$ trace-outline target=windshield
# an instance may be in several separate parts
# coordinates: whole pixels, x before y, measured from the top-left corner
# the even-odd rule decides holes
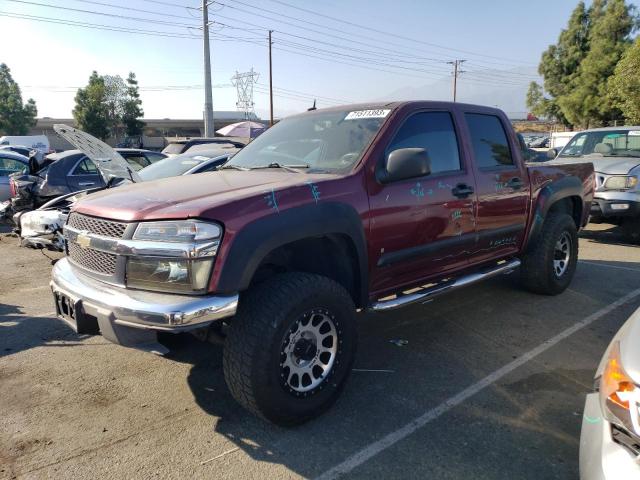
[[[640,130],[608,130],[606,131],[598,131],[586,132],[575,135],[560,153],[560,157],[580,157],[595,154],[605,157],[640,157]]]
[[[163,159],[144,168],[138,172],[143,181],[147,181],[174,176],[178,176],[183,174],[189,170],[218,155],[206,155],[202,153],[189,153]]]
[[[316,112],[283,120],[254,140],[234,156],[227,164],[245,168],[255,168],[273,166],[309,167],[305,172],[331,172],[348,171],[359,161],[365,149],[379,130],[390,110],[386,109],[373,110]]]
[[[162,151],[162,153],[169,154],[180,154],[184,148],[185,144],[183,143],[169,143]]]

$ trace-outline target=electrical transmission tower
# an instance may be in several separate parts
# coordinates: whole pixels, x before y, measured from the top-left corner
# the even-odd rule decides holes
[[[245,118],[250,119],[254,113],[254,104],[253,100],[254,86],[257,82],[259,74],[252,69],[248,72],[241,73],[236,71],[236,74],[231,79],[232,84],[237,88],[237,101],[236,103],[238,110],[245,112]]]

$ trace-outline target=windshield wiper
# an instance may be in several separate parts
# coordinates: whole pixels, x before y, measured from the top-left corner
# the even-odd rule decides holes
[[[275,168],[279,168],[295,173],[301,173],[298,169],[305,168],[310,168],[310,165],[306,164],[287,165],[276,163],[278,162],[273,162],[267,165],[257,166],[251,167],[251,169],[260,169]]]
[[[223,166],[219,169],[231,169],[243,171],[248,171],[251,169],[244,167],[232,164],[228,164]]]

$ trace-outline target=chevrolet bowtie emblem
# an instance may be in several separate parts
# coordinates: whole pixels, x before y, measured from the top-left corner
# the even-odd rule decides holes
[[[76,242],[75,243],[84,249],[90,247],[91,239],[90,237],[85,234],[87,233],[79,233],[76,238]]]

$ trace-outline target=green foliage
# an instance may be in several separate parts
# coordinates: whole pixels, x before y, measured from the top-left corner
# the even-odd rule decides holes
[[[109,134],[108,122],[108,111],[106,101],[106,90],[104,78],[95,71],[93,71],[89,79],[88,85],[84,88],[78,89],[75,99],[76,104],[73,110],[73,115],[79,129],[91,134],[103,140],[107,138]]]
[[[625,0],[594,0],[588,10],[581,1],[574,10],[565,29],[561,32],[557,45],[552,45],[543,53],[538,72],[544,77],[544,87],[549,98],[543,96],[540,88],[531,86],[527,99],[532,101],[530,107],[534,113],[554,118],[570,127],[574,126],[585,127],[600,125],[620,119],[621,113],[612,97],[608,92],[609,79],[613,74],[617,64],[630,43],[630,37],[636,25],[634,15],[634,7],[626,4]]]
[[[36,105],[34,99],[29,99],[26,104],[23,104],[20,88],[11,75],[10,70],[6,64],[2,63],[0,66],[0,135],[26,135],[30,127],[35,125],[36,121],[37,111]]]
[[[133,136],[142,135],[145,124],[143,121],[139,120],[144,114],[138,88],[138,83],[134,73],[130,72],[127,79],[126,96],[123,106],[122,123],[124,123],[126,135]]]
[[[89,84],[83,89],[79,89],[76,98],[76,106],[73,113],[79,128],[103,140],[110,136],[118,137],[119,129],[124,125],[126,135],[140,135],[145,123],[139,120],[143,113],[135,75],[132,71],[125,82],[120,76],[100,75],[94,71],[89,80]]]
[[[610,91],[613,104],[620,109],[628,124],[640,125],[640,37],[636,39],[633,46],[628,49],[616,67],[614,75],[610,78]]]

